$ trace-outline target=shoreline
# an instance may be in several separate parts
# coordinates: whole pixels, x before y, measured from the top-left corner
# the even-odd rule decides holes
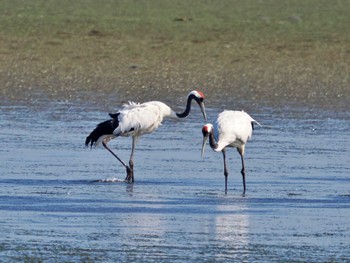
[[[31,101],[39,99],[43,96],[53,100],[64,100],[89,101],[93,104],[99,104],[99,101],[114,99],[115,103],[131,100],[138,101],[159,100],[172,101],[176,104],[181,102],[190,90],[199,89],[209,98],[213,98],[214,105],[229,104],[231,100],[240,107],[242,101],[246,101],[263,106],[269,106],[298,105],[306,107],[344,111],[350,111],[350,82],[349,77],[335,78],[328,75],[324,76],[320,73],[310,72],[303,79],[292,78],[300,73],[297,65],[290,65],[288,70],[290,74],[288,77],[283,69],[278,72],[269,65],[265,68],[261,65],[255,68],[260,76],[249,71],[252,65],[214,71],[207,71],[203,68],[192,72],[185,68],[167,66],[159,69],[151,69],[146,66],[127,66],[122,70],[117,72],[115,77],[107,76],[100,74],[93,76],[86,74],[66,75],[61,69],[54,72],[37,70],[30,66],[31,73],[25,68],[12,72],[8,69],[0,71],[0,93],[3,101]],[[267,72],[273,72],[269,77]],[[342,71],[345,75],[349,73]]]

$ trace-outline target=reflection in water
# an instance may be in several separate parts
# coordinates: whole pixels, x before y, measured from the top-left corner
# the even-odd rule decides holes
[[[249,216],[244,213],[244,207],[242,207],[242,204],[238,206],[233,205],[229,206],[226,204],[218,207],[218,215],[215,219],[215,234],[217,239],[224,241],[235,243],[244,244],[248,244],[247,236],[249,221]]]
[[[249,216],[244,211],[246,210],[244,202],[235,203],[235,200],[228,200],[221,198],[202,196],[198,198],[182,199],[166,198],[153,196],[152,200],[147,200],[124,204],[119,202],[118,206],[127,206],[118,209],[119,213],[114,214],[114,223],[115,227],[114,232],[118,229],[118,235],[116,247],[128,247],[129,251],[127,254],[125,250],[119,251],[129,260],[137,261],[143,258],[152,258],[177,259],[181,254],[185,258],[193,260],[204,259],[215,259],[219,261],[223,261],[231,259],[240,255],[247,254],[247,250],[249,233]],[[233,205],[228,205],[229,201]],[[204,198],[204,202],[200,201]],[[214,198],[214,200],[208,200]]]
[[[249,215],[245,213],[246,208],[243,204],[236,205],[234,200],[231,206],[226,203],[217,207],[218,214],[213,218],[213,223],[212,228],[210,232],[210,236],[213,235],[212,240],[216,240],[218,248],[214,250],[216,255],[215,254],[215,258],[232,259],[242,255],[246,253],[246,249],[248,245],[249,241]],[[219,248],[226,248],[223,250]]]

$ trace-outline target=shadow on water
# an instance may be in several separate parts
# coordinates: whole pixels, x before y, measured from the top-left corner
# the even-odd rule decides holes
[[[213,261],[217,262],[240,261],[252,262],[283,261],[345,261],[350,253],[348,246],[350,206],[349,189],[350,153],[349,116],[332,117],[332,112],[321,111],[310,113],[306,108],[291,108],[287,111],[273,108],[255,109],[252,105],[249,112],[264,126],[255,130],[246,150],[247,192],[243,197],[239,156],[235,150],[227,150],[229,169],[228,195],[224,195],[224,178],[222,168],[222,156],[207,149],[205,159],[200,157],[202,122],[197,120],[200,113],[197,108],[184,123],[167,121],[153,134],[143,136],[137,148],[135,158],[135,184],[120,182],[125,176],[125,171],[108,152],[101,148],[88,149],[83,146],[85,137],[97,123],[108,118],[107,114],[87,105],[80,106],[64,102],[47,101],[34,107],[7,104],[0,107],[0,138],[2,142],[0,170],[0,202],[2,239],[0,243],[0,257],[7,261],[92,261],[96,262],[119,261],[145,262],[162,261],[180,262],[189,261]],[[131,138],[122,138],[111,141],[110,145],[126,161],[130,155]],[[220,109],[207,106],[209,120],[213,120]]]

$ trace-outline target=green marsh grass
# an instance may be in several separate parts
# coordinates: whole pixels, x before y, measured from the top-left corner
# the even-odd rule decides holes
[[[31,1],[5,0],[0,2],[0,55],[1,93],[7,98],[16,98],[25,87],[42,89],[51,96],[68,97],[78,96],[83,91],[99,90],[105,92],[120,91],[120,97],[144,90],[154,90],[149,95],[174,93],[179,95],[199,86],[206,94],[224,99],[229,96],[259,102],[265,101],[269,104],[282,104],[292,102],[331,107],[334,103],[343,109],[348,107],[350,95],[349,65],[350,61],[350,1],[302,0],[249,0],[245,1],[233,0],[210,1],[156,0],[151,1],[123,0],[118,1],[106,0],[101,1],[85,0],[37,0]],[[141,100],[148,99],[146,95],[138,95]]]

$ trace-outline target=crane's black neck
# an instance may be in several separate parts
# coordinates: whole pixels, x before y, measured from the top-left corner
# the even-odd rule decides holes
[[[195,95],[191,94],[187,99],[187,103],[185,111],[182,113],[176,113],[177,117],[180,118],[184,118],[188,116],[191,110],[191,103],[194,98],[199,104],[198,100],[199,100]]]
[[[218,145],[216,141],[215,142],[214,133],[212,130],[209,134],[209,141],[210,147],[214,150],[218,148]]]

